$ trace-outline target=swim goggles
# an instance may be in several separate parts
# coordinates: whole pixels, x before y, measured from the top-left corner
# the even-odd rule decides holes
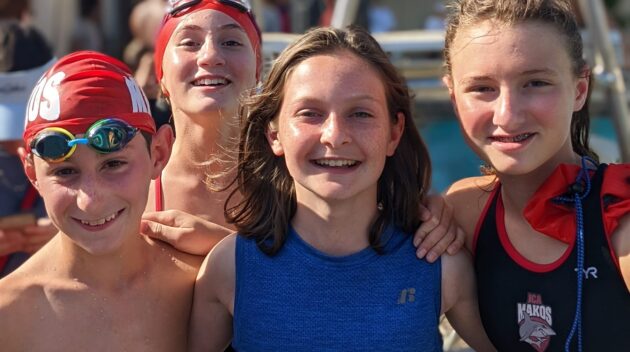
[[[170,7],[171,9],[167,12],[170,16],[174,17],[180,14],[186,10],[193,7],[203,1],[201,0],[169,0]],[[251,16],[251,7],[247,0],[202,0],[204,1],[212,2],[232,7],[240,11],[240,12],[247,13]]]
[[[48,127],[39,132],[33,139],[30,144],[30,148],[33,154],[49,162],[61,162],[67,159],[73,154],[76,149],[77,144],[81,144],[88,145],[99,153],[109,153],[118,151],[125,147],[126,144],[130,142],[138,131],[138,129],[119,119],[113,118],[106,118],[96,122],[89,127],[84,135],[84,138],[77,138],[70,132],[60,127]]]

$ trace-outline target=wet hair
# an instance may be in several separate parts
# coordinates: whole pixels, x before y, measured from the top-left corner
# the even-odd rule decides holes
[[[369,230],[369,244],[379,253],[382,249],[380,239],[385,228],[391,224],[408,233],[413,232],[420,224],[418,205],[429,188],[431,169],[428,152],[413,121],[411,110],[412,98],[406,83],[389,60],[388,56],[369,33],[357,27],[349,27],[345,29],[317,28],[309,31],[284,50],[277,59],[259,93],[252,96],[246,101],[240,111],[240,118],[242,122],[236,178],[237,189],[231,193],[225,205],[225,215],[228,222],[234,224],[239,232],[246,237],[256,239],[259,249],[272,256],[282,247],[286,239],[290,222],[295,214],[297,207],[294,182],[287,169],[284,158],[275,156],[266,138],[266,133],[272,121],[277,118],[281,108],[285,84],[295,68],[306,59],[320,55],[348,52],[365,61],[380,75],[385,90],[388,112],[393,124],[398,118],[397,113],[404,115],[404,131],[395,153],[386,160],[383,172],[378,181],[377,201],[379,205],[379,211]]]
[[[573,73],[577,77],[590,77],[590,72],[583,56],[583,43],[570,0],[455,0],[448,6],[449,12],[447,16],[444,55],[446,73],[451,76],[451,47],[459,29],[468,27],[487,20],[510,25],[527,22],[538,22],[552,26],[565,38],[564,45],[572,64]],[[590,121],[589,112],[590,84],[589,91],[584,105],[581,110],[574,112],[571,123],[571,139],[574,152],[581,156],[588,156],[599,161],[597,154],[589,146],[589,127]]]

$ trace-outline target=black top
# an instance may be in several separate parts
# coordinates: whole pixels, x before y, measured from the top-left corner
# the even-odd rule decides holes
[[[503,208],[499,189],[491,196],[478,234],[475,257],[475,268],[477,276],[480,311],[485,330],[496,348],[500,351],[564,351],[564,345],[573,323],[576,308],[577,282],[576,274],[577,260],[577,247],[574,241],[557,262],[545,265],[530,262],[519,254],[510,243],[505,229]],[[603,226],[600,194],[605,165],[601,165],[593,176],[591,191],[583,201],[585,252],[582,311],[583,351],[630,351],[630,295],[622,277]],[[577,351],[577,334],[571,345],[571,351]]]

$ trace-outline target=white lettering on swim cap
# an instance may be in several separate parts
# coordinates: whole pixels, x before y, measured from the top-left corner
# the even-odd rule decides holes
[[[44,87],[43,92],[43,96],[45,101],[40,104],[40,116],[44,119],[50,121],[57,120],[60,115],[60,104],[59,93],[57,88],[61,82],[65,77],[65,73],[60,71],[52,75]]]
[[[61,71],[55,73],[49,78],[43,77],[37,84],[29,100],[27,108],[28,121],[34,121],[40,115],[44,120],[51,121],[57,120],[60,116],[60,105],[59,92],[57,88],[61,82],[65,77],[65,73]],[[44,101],[41,100],[43,96]]]
[[[33,90],[27,104],[27,119],[26,123],[34,121],[38,115],[39,108],[39,104],[43,88],[46,82],[46,76],[40,78]]]
[[[129,77],[125,77],[125,82],[129,91],[131,99],[132,107],[132,112],[142,112],[150,114],[150,110],[149,106],[148,101],[144,93],[137,84],[136,81]]]

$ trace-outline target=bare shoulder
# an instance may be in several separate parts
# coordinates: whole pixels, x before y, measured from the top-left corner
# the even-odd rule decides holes
[[[481,176],[462,179],[456,182],[449,187],[445,193],[445,198],[453,207],[456,220],[465,232],[467,236],[466,244],[469,249],[471,248],[472,238],[477,222],[483,211],[491,193],[495,186],[497,181],[495,176]]]
[[[33,280],[28,273],[21,273],[17,271],[0,280],[0,310],[2,310],[13,307],[17,307],[34,296],[34,291],[42,291],[34,284]]]
[[[32,326],[33,313],[46,304],[43,282],[40,275],[18,268],[15,272],[0,280],[0,326],[0,346],[7,350],[13,350],[11,346],[16,347],[16,350],[21,349],[25,343],[25,339],[33,333],[27,326]]]
[[[474,274],[471,254],[465,249],[463,249],[452,255],[446,253],[441,256],[442,268],[442,313],[448,312],[459,299],[461,294],[467,292],[474,286]]]
[[[161,259],[158,265],[168,266],[177,271],[195,276],[199,269],[203,261],[204,257],[183,252],[164,242],[149,240],[148,242],[152,249],[156,254],[157,258]]]
[[[465,178],[457,181],[450,186],[445,193],[447,197],[453,200],[461,200],[474,201],[492,191],[496,184],[497,180],[495,176],[489,175],[491,176],[482,176]]]
[[[214,278],[223,280],[228,279],[234,280],[235,272],[235,257],[237,234],[233,233],[222,239],[210,252],[207,256],[199,272],[199,277],[206,275]]]
[[[201,294],[211,298],[212,300],[220,302],[231,312],[233,308],[234,300],[236,273],[235,257],[237,234],[230,234],[219,242],[209,253],[203,263],[199,272],[195,286],[195,295]]]

